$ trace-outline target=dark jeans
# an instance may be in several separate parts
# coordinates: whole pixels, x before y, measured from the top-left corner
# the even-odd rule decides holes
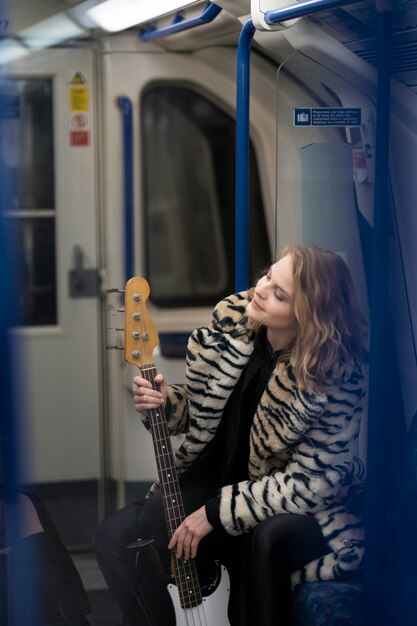
[[[201,541],[196,561],[202,586],[208,575],[209,562],[218,558],[227,568],[231,581],[231,592],[229,604],[229,618],[232,626],[274,626],[279,619],[280,626],[290,625],[291,616],[291,591],[290,572],[329,551],[317,523],[311,516],[285,514],[274,516],[259,524],[252,533],[234,538],[221,529],[215,529]],[[147,610],[152,604],[144,607],[137,589],[138,571],[147,591],[152,590],[156,599],[153,603],[156,611],[171,611],[170,604],[165,582],[161,583],[161,570],[169,571],[170,556],[167,549],[168,539],[160,498],[155,496],[142,502],[134,503],[115,513],[102,523],[94,535],[94,547],[97,559],[109,588],[131,626],[147,626],[152,623]],[[126,546],[138,539],[153,539],[160,561],[149,555],[138,558],[136,572],[132,567],[132,552]],[[183,497],[186,515],[197,509],[213,494],[184,490]],[[163,620],[156,617],[154,622],[168,626],[173,618],[171,614]]]

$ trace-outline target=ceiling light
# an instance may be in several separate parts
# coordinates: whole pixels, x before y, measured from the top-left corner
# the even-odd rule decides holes
[[[93,23],[104,30],[111,32],[117,32],[131,27],[135,25],[148,22],[162,16],[195,4],[202,0],[105,0],[98,3],[97,0],[89,0],[74,7],[71,11],[78,20],[85,25]]]
[[[85,33],[84,29],[77,25],[67,16],[63,13],[59,13],[51,17],[41,21],[19,32],[19,35],[30,48],[35,49],[40,49],[49,47],[57,44],[61,42],[81,35]]]
[[[22,45],[17,41],[11,38],[0,39],[0,66],[17,60],[29,54],[30,50]]]

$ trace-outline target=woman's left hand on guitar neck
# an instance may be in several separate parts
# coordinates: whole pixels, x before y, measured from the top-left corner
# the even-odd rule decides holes
[[[146,415],[150,409],[156,409],[165,404],[167,392],[167,387],[164,376],[158,373],[155,377],[154,381],[159,387],[159,389],[155,389],[151,381],[139,376],[134,377],[133,381],[132,392],[134,402],[134,406],[137,412]]]
[[[196,556],[199,542],[213,530],[213,526],[208,521],[204,504],[202,507],[188,516],[175,531],[168,545],[169,549],[176,549],[176,558],[182,557],[187,560]]]

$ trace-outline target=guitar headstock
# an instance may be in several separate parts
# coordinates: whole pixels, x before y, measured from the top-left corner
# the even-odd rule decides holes
[[[150,288],[148,283],[143,277],[133,277],[126,283],[125,290],[125,336],[124,355],[127,362],[140,367],[153,364],[153,352],[155,348],[159,343],[158,335],[147,309],[146,302],[150,293]]]

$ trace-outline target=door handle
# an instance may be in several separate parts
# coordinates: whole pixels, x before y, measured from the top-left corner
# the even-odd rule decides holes
[[[99,289],[99,272],[97,268],[90,268],[86,269],[84,266],[84,253],[82,247],[79,245],[75,245],[73,249],[73,259],[74,267],[69,270],[69,294],[71,298],[90,297],[97,297]]]

